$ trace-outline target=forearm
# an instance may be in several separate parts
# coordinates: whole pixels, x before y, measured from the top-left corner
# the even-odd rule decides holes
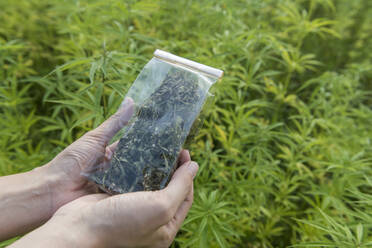
[[[46,231],[44,226],[43,226],[39,228],[26,235],[20,239],[15,242],[10,246],[7,248],[34,248],[32,247],[39,248],[47,248],[51,247],[58,248],[62,248],[66,247],[73,248],[73,242],[72,242],[68,240],[69,236],[66,236],[55,230],[50,230],[48,234],[44,232]]]
[[[86,229],[80,227],[78,222],[69,220],[67,221],[53,221],[53,219],[40,227],[31,232],[15,242],[8,248],[51,248],[49,247],[58,248],[93,248],[98,247],[102,248],[104,247],[101,243],[99,246],[97,240],[93,237],[91,237],[91,233],[86,231]]]
[[[23,234],[39,226],[49,219],[52,215],[54,210],[53,201],[53,196],[54,194],[52,185],[55,178],[48,173],[46,167],[40,167],[40,168],[24,173],[2,177],[0,177],[0,240],[5,240],[15,236]]]

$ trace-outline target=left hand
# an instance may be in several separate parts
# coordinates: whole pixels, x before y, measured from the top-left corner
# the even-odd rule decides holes
[[[61,206],[86,194],[97,192],[97,188],[94,184],[89,182],[81,173],[111,159],[111,157],[116,147],[117,142],[107,147],[107,145],[116,133],[126,125],[132,116],[134,109],[134,101],[130,98],[126,98],[117,112],[95,129],[88,132],[65,149],[46,165],[39,169],[44,170],[46,174],[56,179],[49,187],[52,191],[52,207],[51,212],[53,213]]]
[[[117,112],[97,128],[87,133],[70,145],[47,164],[28,172],[8,176],[0,177],[0,241],[8,239],[12,237],[26,233],[46,222],[61,206],[82,196],[97,191],[96,186],[88,181],[85,177],[81,175],[83,171],[90,169],[104,161],[108,162],[115,148],[115,144],[107,146],[108,143],[117,132],[128,122],[132,115],[134,110],[134,104],[132,99],[127,98]]]

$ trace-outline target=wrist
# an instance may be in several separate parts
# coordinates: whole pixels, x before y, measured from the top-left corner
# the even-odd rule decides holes
[[[0,240],[8,239],[8,238],[23,234],[30,231],[46,222],[52,216],[55,211],[55,207],[53,202],[53,198],[55,194],[52,185],[56,177],[47,175],[46,169],[39,168],[31,171],[14,175],[6,176],[0,178],[0,186],[1,190],[0,195],[0,223],[2,224],[0,227]]]
[[[43,166],[36,168],[27,173],[39,180],[41,192],[45,195],[45,199],[48,199],[47,204],[48,202],[48,208],[49,218],[57,211],[60,205],[58,204],[61,193],[59,189],[62,181],[62,175],[61,175],[47,164]]]
[[[81,175],[81,171],[80,167],[73,163],[68,162],[69,160],[61,159],[56,158],[47,164],[36,169],[37,172],[41,174],[45,177],[45,185],[48,187],[51,194],[53,205],[53,214],[60,207],[76,199],[85,195],[98,192],[96,186],[88,182],[87,178]]]
[[[76,199],[89,193],[87,189],[83,186],[86,186],[86,180],[82,176],[78,176],[75,178],[71,178],[71,176],[65,171],[60,168],[63,167],[49,163],[45,165],[37,168],[31,172],[37,173],[39,177],[42,177],[44,187],[47,189],[49,195],[50,201],[52,207],[51,212],[53,214],[62,206]]]

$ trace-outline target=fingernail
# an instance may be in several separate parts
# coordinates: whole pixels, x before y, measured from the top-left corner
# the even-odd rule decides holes
[[[107,160],[111,160],[113,154],[110,149],[106,149],[106,158]]]
[[[193,161],[191,161],[188,166],[188,167],[192,174],[193,178],[196,176],[197,172],[199,167],[197,163]]]
[[[119,109],[119,111],[124,111],[120,114],[121,124],[124,125],[129,121],[133,114],[134,110],[134,102],[131,97],[126,97],[122,103]]]

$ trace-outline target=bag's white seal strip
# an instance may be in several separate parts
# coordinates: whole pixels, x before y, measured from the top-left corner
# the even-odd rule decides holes
[[[154,56],[158,58],[169,62],[172,63],[178,64],[203,73],[217,78],[220,79],[223,75],[223,71],[209,66],[192,61],[161,50],[157,49],[154,53]]]

